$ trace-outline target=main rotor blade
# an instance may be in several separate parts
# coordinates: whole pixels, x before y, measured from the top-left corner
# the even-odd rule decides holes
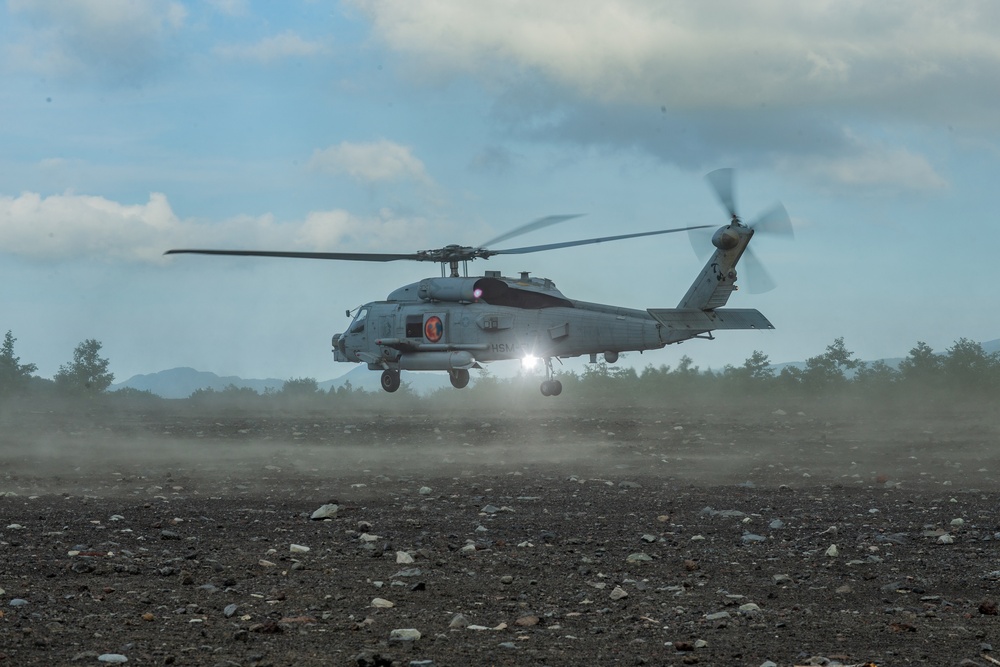
[[[688,234],[690,242],[698,258],[703,261],[716,250],[712,243],[713,232],[702,228],[693,228]]]
[[[679,232],[715,226],[713,224],[653,231],[588,239],[575,241],[549,244],[502,250],[486,250],[487,256],[506,254],[524,254],[538,252],[547,250],[593,244],[656,235]]]
[[[500,242],[549,226],[582,216],[584,214],[567,214],[563,215],[554,215],[541,218],[533,221],[509,231],[478,246],[480,248],[487,248]]]
[[[732,168],[722,168],[711,172],[705,177],[715,192],[718,198],[731,217],[737,215],[736,210],[734,195],[733,175],[734,171]]]
[[[764,232],[784,236],[790,238],[794,237],[794,233],[790,218],[786,210],[782,204],[777,203],[774,207],[760,216],[752,223],[749,226],[757,232]]]
[[[241,256],[278,257],[357,261],[384,262],[399,260],[430,260],[417,254],[381,253],[346,253],[312,252],[263,251],[249,250],[224,250],[202,249],[170,249],[163,254],[195,254]]]

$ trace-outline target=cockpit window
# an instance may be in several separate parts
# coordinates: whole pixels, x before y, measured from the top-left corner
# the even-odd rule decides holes
[[[363,307],[359,312],[351,326],[349,332],[352,333],[360,333],[364,331],[365,327],[365,323],[368,313],[368,309]]]

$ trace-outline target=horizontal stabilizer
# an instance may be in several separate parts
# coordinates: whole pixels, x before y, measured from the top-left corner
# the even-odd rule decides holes
[[[678,332],[703,332],[721,329],[774,329],[773,325],[757,309],[718,309],[706,311],[699,309],[647,309],[651,316],[670,330]]]

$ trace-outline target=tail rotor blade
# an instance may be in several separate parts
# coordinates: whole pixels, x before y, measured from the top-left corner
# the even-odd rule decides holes
[[[792,238],[795,236],[790,218],[786,210],[782,204],[777,203],[774,207],[760,216],[750,225],[756,232],[760,232]]]
[[[751,294],[760,294],[770,291],[776,287],[776,284],[752,250],[748,247],[744,252],[742,258],[746,271],[748,282],[748,288]]]
[[[715,192],[717,197],[731,217],[737,215],[734,194],[734,181],[733,176],[734,170],[731,168],[722,168],[711,172],[706,175],[706,179],[709,183]]]

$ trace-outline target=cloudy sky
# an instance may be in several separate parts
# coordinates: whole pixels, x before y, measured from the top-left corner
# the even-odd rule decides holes
[[[759,308],[778,327],[772,332],[731,332],[630,358],[630,362],[674,365],[686,353],[702,368],[738,364],[759,349],[777,363],[814,356],[839,335],[863,359],[905,355],[919,340],[942,352],[961,337],[984,341],[1000,337],[993,250],[1000,240],[995,201],[1000,175],[1000,5],[989,0],[864,2],[589,0],[468,2],[464,0],[5,0],[0,15],[0,331],[13,330],[18,355],[50,378],[84,338],[99,339],[118,379],[180,366],[246,377],[336,377],[352,367],[333,363],[328,338],[348,325],[343,311],[384,297],[396,286],[438,273],[436,266],[161,255],[175,247],[410,252],[455,243],[476,245],[537,217],[573,212],[587,215],[507,243],[518,246],[727,220],[702,177],[724,165],[738,169],[738,205],[748,220],[780,199],[793,217],[795,241],[757,236],[752,244],[779,287],[765,294],[737,293],[729,306]],[[473,268],[547,276],[570,297],[640,308],[675,306],[701,266],[686,234],[482,261]]]

